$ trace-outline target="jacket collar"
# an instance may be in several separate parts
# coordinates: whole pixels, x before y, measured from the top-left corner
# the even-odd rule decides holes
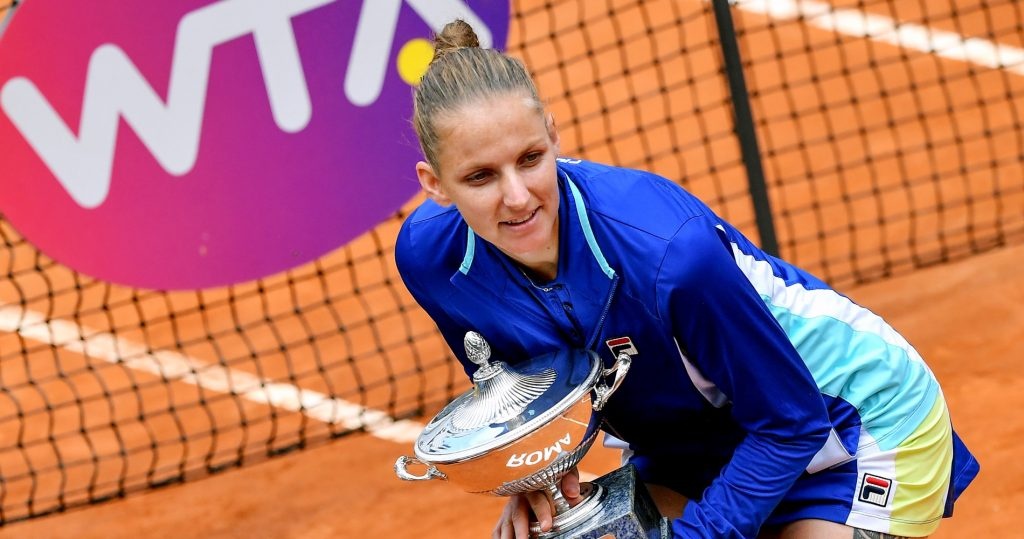
[[[552,305],[548,293],[555,287],[562,285],[555,293],[559,298],[570,297],[575,307],[575,317],[584,333],[581,337],[587,348],[594,348],[603,331],[604,319],[614,297],[619,277],[609,263],[597,242],[583,194],[566,171],[559,169],[559,252],[558,273],[554,281],[536,287],[511,259],[491,244],[477,236],[467,227],[466,248],[462,262],[451,278],[452,290],[461,290],[461,296],[470,302],[452,301],[452,308],[462,310],[467,320],[473,320],[477,309],[489,305],[517,315],[508,317],[508,324],[519,324],[548,317],[556,320],[566,316],[557,312],[561,308]],[[535,327],[527,324],[528,332],[535,331]]]

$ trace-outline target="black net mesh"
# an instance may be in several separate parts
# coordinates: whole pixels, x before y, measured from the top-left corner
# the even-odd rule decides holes
[[[225,288],[176,293],[125,288],[87,278],[41,254],[0,218],[0,525],[232,468],[363,430],[406,442],[417,432],[402,419],[425,417],[467,386],[431,321],[417,308],[397,277],[392,253],[397,228],[415,202],[359,239],[312,263],[275,276]],[[1024,126],[1023,9],[1012,0],[790,2],[738,0],[731,3],[781,254],[836,285],[856,284],[1022,240],[1024,236]],[[733,108],[712,5],[702,1],[567,1],[515,2],[507,51],[525,60],[557,120],[565,155],[649,169],[683,184],[755,239],[759,233],[733,119]]]

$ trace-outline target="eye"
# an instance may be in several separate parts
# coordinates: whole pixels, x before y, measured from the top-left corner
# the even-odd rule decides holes
[[[522,162],[527,165],[531,165],[537,163],[541,158],[544,152],[531,152],[522,157]]]
[[[466,176],[466,181],[473,183],[478,183],[482,182],[486,180],[490,177],[490,173],[485,170],[481,170],[472,173]]]

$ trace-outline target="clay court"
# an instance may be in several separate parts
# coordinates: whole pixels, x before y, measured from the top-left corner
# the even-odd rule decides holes
[[[0,469],[2,538],[179,538],[486,537],[505,500],[463,493],[445,482],[408,483],[396,479],[392,468],[398,455],[410,455],[417,430],[447,399],[468,387],[425,315],[418,311],[397,277],[392,253],[397,226],[416,198],[394,218],[320,260],[272,277],[223,289],[170,293],[136,290],[96,282],[48,260],[1,220],[0,301]],[[981,462],[982,472],[934,537],[1015,537],[1024,505],[1024,468],[1017,445],[1024,439],[1024,229],[1024,14],[1013,2],[928,1],[861,2],[832,0],[830,14],[782,8],[756,1],[734,10],[781,253],[833,283],[857,302],[884,317],[918,349],[942,384],[956,429]],[[558,121],[566,155],[652,169],[687,186],[756,239],[758,235],[739,149],[732,135],[731,110],[709,7],[702,1],[515,3],[508,48],[531,68]],[[858,36],[849,16],[857,9],[906,31]],[[584,473],[600,476],[618,465],[618,454],[596,446],[580,466]],[[934,30],[931,51],[912,35],[926,27]],[[955,34],[972,47],[933,44]],[[54,505],[72,509],[27,520]],[[110,491],[127,495],[88,505]],[[995,56],[977,53],[982,36]]]
[[[306,539],[364,537],[485,538],[503,503],[502,499],[466,494],[442,482],[409,484],[395,478],[392,471],[395,458],[410,451],[411,444],[400,444],[361,434],[328,445],[215,476],[52,517],[14,524],[0,531],[2,537],[76,537],[82,539],[153,537],[209,537],[226,538],[271,537]],[[982,473],[957,507],[956,517],[945,521],[935,538],[1014,537],[1024,500],[1024,466],[1018,457],[1024,430],[1018,411],[1024,404],[1024,309],[1024,279],[1020,270],[1024,247],[1018,246],[852,290],[852,297],[890,320],[922,352],[943,385],[956,426],[982,463]],[[598,475],[616,464],[617,456],[597,447],[581,467]]]

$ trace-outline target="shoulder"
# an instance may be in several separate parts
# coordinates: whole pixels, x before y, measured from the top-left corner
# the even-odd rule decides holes
[[[395,248],[396,263],[402,277],[408,284],[411,275],[423,276],[440,275],[447,280],[458,267],[465,248],[468,227],[454,206],[441,206],[427,199],[405,219],[398,233]]]
[[[572,159],[559,159],[559,169],[577,186],[591,216],[598,220],[603,220],[616,227],[626,227],[662,240],[671,240],[683,223],[697,216],[711,214],[707,206],[679,185],[659,175],[643,170],[619,167]]]

